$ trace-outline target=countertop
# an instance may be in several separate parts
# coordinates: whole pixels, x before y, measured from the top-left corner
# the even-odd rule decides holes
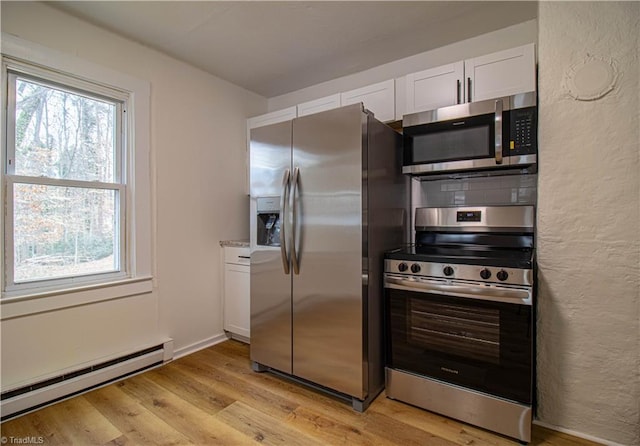
[[[220,246],[225,247],[249,247],[249,241],[247,240],[223,240],[225,241],[220,241]]]

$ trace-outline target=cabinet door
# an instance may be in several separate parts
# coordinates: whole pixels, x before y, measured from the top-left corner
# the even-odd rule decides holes
[[[250,130],[256,128],[291,120],[297,117],[297,106],[293,106],[288,108],[272,112],[247,119],[246,138],[247,143],[246,148],[245,163],[246,167],[245,172],[245,191],[248,195],[250,192],[250,160],[249,147],[251,138],[251,134]]]
[[[394,79],[395,87],[395,121],[401,121],[403,116],[406,112],[406,76]]]
[[[464,94],[462,84],[464,73],[464,62],[460,61],[455,63],[437,67],[415,73],[408,74],[406,77],[406,93],[405,114],[420,112],[457,104],[464,102]]]
[[[288,108],[253,117],[247,120],[247,128],[251,129],[268,125],[286,121],[290,120],[297,117],[297,106],[293,106]]]
[[[339,108],[341,104],[340,99],[340,94],[338,93],[333,95],[310,101],[304,103],[298,104],[297,109],[297,113],[299,117],[308,115],[336,108]]]
[[[395,121],[395,83],[394,78],[390,80],[349,91],[341,93],[341,106],[351,105],[355,103],[362,102],[365,108],[372,112],[377,119],[383,122]]]
[[[466,102],[478,101],[522,93],[536,90],[536,77],[534,43],[474,58],[465,61],[465,74],[466,78],[465,87],[468,96]]]
[[[250,267],[241,265],[225,264],[224,289],[224,329],[233,333],[249,338],[250,334]]]

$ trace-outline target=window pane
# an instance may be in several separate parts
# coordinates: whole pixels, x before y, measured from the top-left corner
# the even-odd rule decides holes
[[[79,95],[23,79],[16,79],[15,174],[65,179],[110,182],[115,181],[115,126],[116,108],[115,104]]]
[[[14,184],[14,244],[14,282],[21,282],[117,271],[118,267],[116,191],[110,190],[23,184]]]

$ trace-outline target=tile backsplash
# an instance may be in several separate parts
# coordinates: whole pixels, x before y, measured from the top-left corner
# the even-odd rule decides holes
[[[413,193],[412,201],[414,207],[443,207],[466,206],[509,205],[535,205],[537,200],[537,174],[529,174],[527,175],[519,175],[497,176],[457,179],[445,179],[430,181],[422,181],[412,187]]]

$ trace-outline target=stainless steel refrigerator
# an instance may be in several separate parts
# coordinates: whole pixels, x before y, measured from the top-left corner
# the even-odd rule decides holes
[[[383,253],[404,243],[407,211],[407,180],[401,173],[401,139],[399,134],[377,120],[359,104],[343,107],[251,130],[250,157],[251,336],[250,355],[254,371],[273,371],[350,399],[355,410],[363,411],[384,387],[382,321],[382,279]]]

